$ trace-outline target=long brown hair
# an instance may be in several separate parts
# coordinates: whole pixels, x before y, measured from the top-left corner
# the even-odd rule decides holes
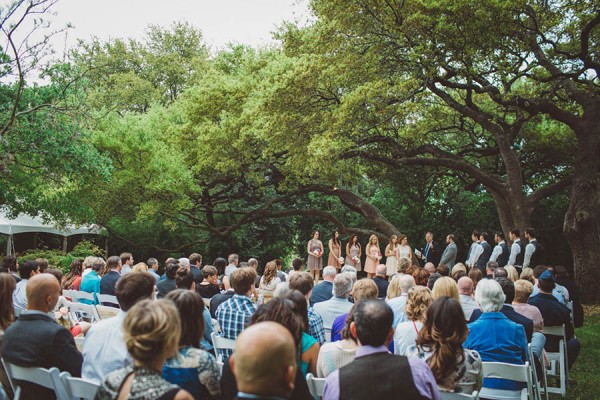
[[[16,283],[14,277],[7,273],[0,273],[0,328],[5,331],[14,321],[14,311],[12,297],[14,291],[16,287]]]
[[[178,310],[181,318],[181,334],[179,342],[179,347],[184,347],[189,346],[199,348],[201,339],[204,334],[204,322],[203,313],[205,306],[201,296],[197,293],[193,291],[184,289],[178,289],[169,292],[165,298],[172,301]]]
[[[334,230],[332,234],[332,243],[339,245],[340,245],[340,241],[338,236],[336,239],[336,234],[337,232],[339,237],[339,232],[338,230]]]
[[[82,275],[83,263],[83,259],[77,258],[71,262],[70,267],[70,271],[63,277],[62,284],[62,289],[69,290],[74,281],[77,277]]]
[[[263,277],[264,281],[265,284],[269,284],[274,278],[277,274],[277,266],[275,261],[269,261],[265,266]]]
[[[350,247],[355,244],[356,245],[360,248],[361,248],[361,246],[358,240],[358,236],[356,234],[352,234],[354,235],[351,235],[349,240],[348,245]],[[354,239],[356,239],[356,243],[353,243]]]
[[[427,362],[439,386],[444,387],[450,387],[453,382],[446,382],[451,376],[457,365],[463,364],[464,358],[464,353],[462,345],[466,340],[468,335],[468,329],[460,303],[451,297],[443,296],[434,301],[427,310],[424,325],[416,340],[417,346],[432,353]]]

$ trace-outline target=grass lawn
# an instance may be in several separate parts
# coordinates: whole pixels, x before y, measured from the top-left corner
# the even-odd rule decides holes
[[[581,344],[581,352],[573,368],[570,372],[570,378],[574,379],[576,383],[568,388],[566,399],[573,400],[585,400],[600,399],[600,306],[584,306],[585,310],[585,315],[584,326],[576,329],[576,335]],[[549,400],[557,400],[562,399],[561,395],[551,395]]]

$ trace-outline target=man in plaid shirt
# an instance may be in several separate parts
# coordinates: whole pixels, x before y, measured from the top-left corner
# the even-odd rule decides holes
[[[314,284],[314,281],[308,272],[295,272],[289,279],[289,289],[300,291],[306,298],[308,303],[310,298]],[[308,307],[309,330],[309,334],[318,341],[319,345],[322,346],[325,342],[325,334],[322,317],[315,312],[312,307]]]
[[[221,337],[232,339],[236,339],[249,322],[251,316],[256,311],[256,307],[250,298],[254,290],[254,283],[258,273],[252,268],[246,267],[237,269],[230,275],[230,282],[235,292],[232,297],[220,305],[216,311],[217,320],[221,329]],[[228,357],[232,354],[232,350],[222,350],[223,356]]]

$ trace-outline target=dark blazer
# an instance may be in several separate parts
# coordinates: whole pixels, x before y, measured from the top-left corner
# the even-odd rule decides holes
[[[333,283],[325,280],[321,283],[316,285],[313,289],[310,299],[310,305],[313,306],[317,303],[329,300],[333,297],[332,288],[333,290]]]
[[[387,293],[388,285],[389,287],[389,282],[384,278],[376,276],[373,279],[378,288],[378,298],[385,298]]]
[[[439,263],[442,255],[442,251],[441,247],[438,242],[434,241],[432,241],[428,251],[427,254],[425,262],[432,262],[436,267]],[[425,250],[427,246],[427,242],[423,247],[422,254],[425,255]]]
[[[235,293],[232,289],[231,291],[227,291],[224,293],[217,294],[212,297],[210,303],[210,311],[211,317],[216,319],[216,311],[219,305],[231,298]]]
[[[101,278],[100,287],[100,294],[115,295],[115,287],[117,282],[121,276],[117,271],[111,270],[105,275]]]
[[[201,270],[195,266],[190,266],[190,272],[192,273],[194,281],[196,282],[196,286],[197,285],[203,281],[203,278]]]
[[[175,279],[168,279],[160,281],[156,285],[158,292],[157,298],[162,298],[166,296],[169,292],[175,290],[176,288],[176,283]]]
[[[73,377],[81,377],[82,356],[76,347],[73,337],[69,331],[55,322],[52,318],[46,315],[24,313],[7,329],[4,336],[3,351],[4,359],[16,365],[27,367],[38,367],[47,368],[56,367],[61,371],[69,372]],[[35,400],[55,398],[53,391],[31,383],[23,382],[21,386],[24,400],[29,399]]]
[[[525,328],[525,332],[527,337],[527,342],[530,343],[532,339],[533,329],[533,321],[530,319],[518,313],[514,310],[512,306],[504,304],[500,312],[506,316],[510,320],[521,325]],[[482,312],[480,309],[477,309],[472,312],[470,322],[474,322],[481,316]]]

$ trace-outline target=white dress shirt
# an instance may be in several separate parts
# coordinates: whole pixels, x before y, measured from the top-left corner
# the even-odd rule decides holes
[[[26,310],[28,302],[26,292],[26,286],[29,279],[23,279],[15,285],[16,287],[13,293],[13,305],[15,312],[15,314],[19,315],[21,311]]]
[[[520,239],[516,239],[511,246],[511,249],[509,259],[507,265],[513,265],[513,267],[516,263],[517,257],[520,254],[521,250],[520,244]]]
[[[471,256],[467,263],[471,267],[475,265],[479,258],[483,253],[484,249],[480,242],[477,242],[477,244],[471,253]]]
[[[490,257],[490,261],[496,261],[498,256],[501,254],[502,254],[503,249],[502,249],[501,245],[505,243],[505,241],[501,241],[495,246],[492,253]]]

